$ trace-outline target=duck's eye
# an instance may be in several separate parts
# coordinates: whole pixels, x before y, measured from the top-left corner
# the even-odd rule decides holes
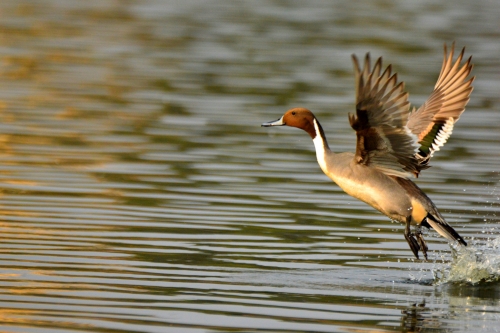
[[[292,115],[296,115],[296,112],[294,111],[293,110]]]

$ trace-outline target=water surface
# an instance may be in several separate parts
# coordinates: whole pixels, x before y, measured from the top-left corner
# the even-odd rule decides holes
[[[306,4],[290,1],[19,1],[0,3],[0,182],[1,186],[0,325],[2,332],[380,332],[497,332],[500,308],[499,196],[500,121],[498,89],[500,85],[499,4],[487,0],[447,3],[400,1],[310,1]],[[474,56],[476,81],[472,99],[449,141],[417,182],[470,245],[466,250],[453,249],[432,231],[426,237],[431,248],[428,262],[415,261],[403,235],[403,227],[340,191],[318,168],[309,136],[293,128],[261,128],[260,123],[278,118],[288,108],[301,105],[312,109],[323,124],[333,151],[353,150],[355,136],[348,124],[347,112],[353,111],[354,90],[351,54],[380,56],[398,72],[416,106],[425,101],[434,84],[441,65],[443,43],[454,41]]]

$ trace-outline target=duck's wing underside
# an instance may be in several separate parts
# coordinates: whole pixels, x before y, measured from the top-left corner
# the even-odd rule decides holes
[[[473,89],[472,84],[474,77],[469,77],[473,67],[470,56],[462,65],[465,49],[464,47],[455,61],[453,60],[454,54],[454,43],[449,53],[445,44],[444,49],[444,57],[439,77],[433,91],[427,100],[418,110],[414,110],[410,113],[407,126],[413,134],[417,136],[420,145],[419,150],[416,156],[420,164],[427,164],[435,151],[437,151],[446,143],[452,132],[454,125],[464,111],[466,105],[470,99],[470,95]]]

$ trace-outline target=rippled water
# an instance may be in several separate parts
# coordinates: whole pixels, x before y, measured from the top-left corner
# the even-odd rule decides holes
[[[500,45],[499,4],[491,0],[445,2],[381,1],[193,1],[6,1],[0,2],[0,210],[0,327],[2,332],[384,332],[499,332],[500,308],[499,190],[500,126]],[[316,163],[311,140],[306,134],[291,128],[259,128],[262,122],[276,119],[291,106],[307,106],[319,116],[334,151],[353,150],[354,134],[348,125],[347,113],[353,109],[354,92],[351,53],[382,55],[407,84],[412,103],[421,104],[430,92],[440,69],[443,43],[455,41],[474,56],[476,81],[472,98],[451,139],[418,182],[470,246],[457,251],[431,232],[426,236],[431,249],[429,262],[414,261],[399,225],[345,194],[322,174]]]

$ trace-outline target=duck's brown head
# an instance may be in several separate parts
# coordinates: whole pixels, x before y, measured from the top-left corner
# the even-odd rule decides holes
[[[314,124],[316,119],[314,115],[311,111],[305,108],[294,108],[289,110],[279,119],[274,121],[264,123],[260,126],[266,127],[277,126],[287,126],[296,127],[302,129],[308,133],[313,140],[316,136],[316,129]],[[316,120],[316,123],[319,125]]]

